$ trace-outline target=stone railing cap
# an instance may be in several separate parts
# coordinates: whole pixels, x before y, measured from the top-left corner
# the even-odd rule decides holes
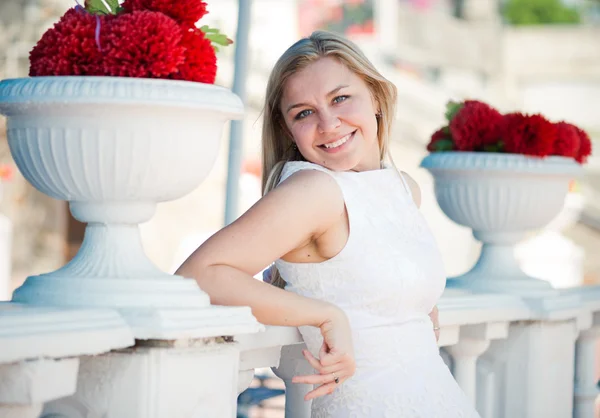
[[[134,344],[133,334],[123,319],[116,311],[100,309],[77,309],[46,307],[6,302],[0,302],[0,359],[0,363],[9,363],[23,360],[39,358],[60,358],[84,355],[92,355],[104,353],[114,349],[127,347]]]

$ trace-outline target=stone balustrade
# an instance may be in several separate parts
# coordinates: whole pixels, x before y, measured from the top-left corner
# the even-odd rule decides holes
[[[313,372],[301,353],[304,344],[297,329],[286,327],[268,327],[263,331],[222,338],[179,337],[174,340],[135,340],[130,328],[116,311],[50,308],[9,303],[0,303],[0,417],[75,418],[93,416],[116,418],[152,416],[178,418],[204,417],[219,411],[218,418],[235,416],[236,396],[249,386],[256,368],[270,367],[284,381],[286,389],[286,418],[309,418],[311,404],[302,400],[310,387],[290,382],[293,376]],[[462,290],[448,289],[439,303],[441,330],[439,343],[443,356],[458,382],[484,418],[536,417],[553,418],[593,418],[596,398],[598,394],[596,369],[597,341],[600,334],[600,287],[565,289],[553,299],[562,298],[570,303],[532,303],[521,296],[500,294],[475,294]]]

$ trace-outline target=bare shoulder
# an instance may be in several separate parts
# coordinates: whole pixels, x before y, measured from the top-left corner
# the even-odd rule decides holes
[[[252,275],[256,274],[277,259],[292,251],[305,246],[337,222],[344,211],[344,202],[342,193],[335,179],[327,173],[314,170],[303,170],[293,174],[268,193],[234,222],[216,233],[198,248],[185,264],[197,271],[213,265],[225,265],[233,267]]]
[[[295,205],[299,203],[317,207],[321,211],[331,212],[335,216],[344,211],[344,200],[341,190],[336,181],[330,174],[317,170],[305,169],[294,173],[289,177],[283,181],[274,189],[270,193],[279,193],[284,194],[292,200],[288,203]]]
[[[407,173],[403,171],[402,170],[402,175],[406,180],[411,190],[411,193],[414,201],[417,207],[420,207],[421,203],[421,191],[419,186],[417,182]]]

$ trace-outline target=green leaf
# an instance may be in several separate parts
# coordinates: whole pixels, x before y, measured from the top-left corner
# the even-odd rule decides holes
[[[486,152],[495,153],[493,152],[498,152],[500,151],[498,146],[495,144],[491,145],[484,145],[483,147],[483,151]]]
[[[207,38],[211,40],[212,43],[223,46],[226,46],[230,44],[229,39],[223,34],[217,34],[213,35],[206,35]]]
[[[440,139],[433,144],[433,146],[436,152],[439,151],[450,151],[454,149],[454,144],[452,140],[450,139]]]
[[[225,35],[226,34],[219,33],[219,29],[211,28],[205,25],[199,29],[204,33],[206,38],[210,40],[212,45],[216,52],[220,51],[219,50],[219,46],[228,46],[234,42]]]
[[[205,33],[219,33],[219,29],[215,28],[211,28],[207,25],[204,25],[199,29]]]
[[[449,101],[446,106],[445,116],[448,121],[449,122],[453,121],[452,120],[460,110],[463,106],[463,103],[451,101]]]
[[[120,8],[118,0],[105,0],[105,2],[101,0],[85,0],[84,6],[85,10],[92,14],[103,15],[116,14]]]
[[[109,11],[105,4],[100,0],[85,0],[84,5],[85,10],[92,14],[98,14],[105,15],[109,14]]]
[[[117,13],[119,8],[120,8],[119,1],[120,0],[105,0],[106,4],[110,7],[110,10],[111,14],[115,14]]]

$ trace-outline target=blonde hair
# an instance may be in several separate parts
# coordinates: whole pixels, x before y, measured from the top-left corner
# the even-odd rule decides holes
[[[289,161],[304,161],[304,158],[295,146],[280,109],[282,96],[286,82],[291,76],[323,57],[333,57],[346,66],[366,83],[374,99],[378,102],[380,111],[377,120],[377,134],[381,161],[390,160],[389,151],[389,141],[394,117],[397,94],[396,87],[379,73],[373,65],[355,44],[339,35],[324,31],[317,31],[293,44],[278,60],[271,73],[267,85],[265,103],[263,111],[262,146],[262,191],[265,195],[279,183],[284,164]],[[286,284],[273,265],[271,271],[271,284],[283,288]]]

